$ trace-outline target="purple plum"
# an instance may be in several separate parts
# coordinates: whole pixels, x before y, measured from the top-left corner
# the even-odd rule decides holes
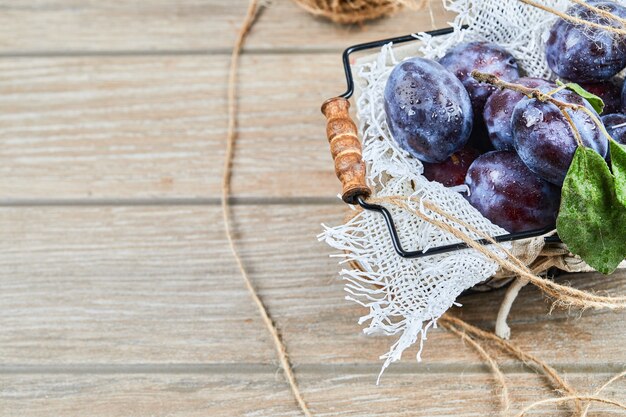
[[[465,145],[471,133],[473,117],[470,99],[461,82],[450,72],[437,62],[423,58],[413,58],[400,63],[392,70],[384,90],[384,105],[387,121],[391,134],[400,147],[422,161],[433,163],[442,162]]]
[[[602,121],[607,131],[612,138],[617,142],[623,145],[626,145],[626,114],[618,113],[609,114],[602,117]]]
[[[461,44],[451,49],[438,61],[445,67],[458,77],[468,91],[476,118],[480,120],[487,98],[497,89],[488,84],[478,82],[471,75],[471,71],[476,70],[486,73],[493,74],[506,81],[514,81],[520,76],[517,62],[513,56],[503,48],[493,43],[483,42],[471,42]]]
[[[466,145],[464,148],[453,154],[447,159],[440,163],[423,163],[424,171],[424,176],[431,181],[436,181],[447,187],[462,185],[465,181],[467,171],[472,162],[480,155],[479,151]]]
[[[602,114],[605,115],[620,112],[622,108],[621,101],[621,92],[622,86],[620,82],[614,78],[606,81],[586,83],[580,83],[581,86],[590,93],[594,94],[602,99],[604,103],[604,108]]]
[[[558,76],[577,82],[601,81],[611,78],[626,66],[626,36],[586,25],[578,25],[559,18],[551,28],[546,46],[546,56],[548,65]],[[583,5],[575,4],[566,11],[568,15],[599,24],[621,28],[623,27],[617,22],[602,16]],[[602,9],[622,18],[626,18],[626,8],[611,1],[605,1],[589,0],[588,4]]]
[[[544,180],[529,170],[514,151],[493,151],[482,155],[473,162],[468,171],[466,181],[470,191],[468,201],[484,216],[495,224],[512,233],[546,228],[554,226],[560,202],[560,188]]]
[[[551,183],[558,185],[562,184],[569,168],[578,144],[573,130],[568,121],[556,105],[548,102],[542,102],[537,99],[522,98],[515,107],[512,118],[512,126],[515,148],[523,162],[535,173]],[[570,109],[567,112],[579,132],[583,144],[599,153],[602,157],[606,156],[608,149],[608,141],[590,115],[581,110],[574,111]],[[587,101],[577,94],[569,90],[562,90],[552,96],[561,101],[585,106],[595,117],[600,118]]]
[[[521,99],[525,97],[522,93],[508,89],[495,91],[487,100],[484,110],[484,118],[487,128],[490,140],[496,150],[514,150],[513,133],[512,134],[511,120],[514,108]],[[556,85],[544,79],[524,77],[514,82],[530,88],[539,88],[545,92],[557,87]]]

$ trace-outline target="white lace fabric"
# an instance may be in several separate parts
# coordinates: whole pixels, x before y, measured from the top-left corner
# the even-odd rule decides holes
[[[449,48],[462,42],[485,40],[498,43],[514,55],[526,75],[545,78],[551,75],[544,57],[544,46],[548,30],[556,18],[551,14],[513,0],[444,0],[445,7],[458,14],[453,23],[454,33],[436,38],[420,32],[414,36],[418,39],[409,46],[395,49],[390,45],[385,45],[378,54],[355,67],[357,87],[356,109],[369,183],[376,197],[404,195],[410,206],[458,228],[458,226],[422,207],[419,200],[425,199],[484,233],[495,236],[506,232],[486,219],[459,194],[463,187],[447,188],[424,177],[421,163],[399,148],[391,136],[386,123],[383,102],[383,90],[389,74],[401,55],[419,55],[433,59],[441,58]],[[358,320],[367,335],[380,334],[398,337],[387,353],[381,356],[384,361],[381,372],[393,362],[400,360],[403,351],[420,340],[420,347],[417,357],[418,362],[427,332],[451,306],[462,292],[491,277],[499,266],[472,249],[413,259],[404,259],[396,254],[382,216],[377,212],[363,211],[344,224],[333,227],[325,226],[320,238],[336,250],[343,266],[340,275],[345,281],[346,298],[363,306],[369,311]],[[408,250],[421,250],[458,242],[452,235],[405,211],[388,206],[393,215],[403,247]],[[564,12],[571,3],[566,0],[544,0],[543,4]]]

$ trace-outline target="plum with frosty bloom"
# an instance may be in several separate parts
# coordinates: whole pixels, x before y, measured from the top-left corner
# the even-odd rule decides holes
[[[433,163],[442,162],[464,146],[471,133],[473,116],[470,99],[461,82],[451,73],[438,63],[428,59],[418,57],[401,62],[392,70],[384,90],[384,105],[388,127],[393,137],[400,147],[422,161]]]
[[[514,150],[513,133],[512,134],[511,120],[514,108],[521,99],[525,97],[522,93],[508,89],[495,91],[487,100],[484,110],[484,118],[490,140],[496,150]],[[514,82],[529,88],[539,88],[545,92],[557,87],[556,85],[546,80],[538,78],[523,77]]]
[[[555,104],[527,98],[519,101],[514,110],[512,120],[512,127],[515,147],[520,157],[529,168],[539,176],[552,183],[558,185],[562,185],[578,145],[574,131],[568,121]],[[583,144],[599,153],[602,157],[606,156],[608,149],[608,141],[590,115],[581,110],[574,111],[570,109],[567,112],[579,132]],[[584,106],[593,114],[599,118],[597,114],[585,99],[570,90],[563,90],[553,94],[554,98],[560,101]]]
[[[550,30],[546,46],[546,56],[549,67],[559,76],[575,82],[585,82],[605,80],[611,78],[626,66],[626,36],[586,25],[578,25],[559,18]],[[576,4],[570,7],[566,13],[571,16],[606,26],[621,28],[618,22],[599,15],[599,14],[583,5]],[[626,18],[626,8],[611,1],[605,1],[589,0],[588,4],[602,9],[622,18]]]
[[[459,78],[469,93],[475,115],[479,119],[482,114],[486,100],[497,89],[491,85],[477,82],[470,74],[474,70],[495,75],[505,81],[513,81],[520,77],[517,61],[511,54],[499,45],[487,42],[472,42],[461,44],[451,49],[438,61],[445,67]]]

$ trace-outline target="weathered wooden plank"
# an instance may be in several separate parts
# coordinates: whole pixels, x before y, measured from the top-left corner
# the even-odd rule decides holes
[[[82,415],[97,416],[123,415],[142,416],[186,416],[190,415],[233,416],[291,416],[300,415],[280,373],[243,373],[233,374],[97,374],[93,375],[73,374],[26,374],[0,375],[0,416],[27,415],[32,417],[53,415],[61,417]],[[298,373],[301,389],[314,415],[329,416],[436,416],[445,417],[499,416],[498,392],[490,375],[466,373],[454,374],[439,374],[395,375],[376,387],[373,381],[375,375],[332,373]],[[511,374],[506,377],[511,389],[512,411],[518,411],[537,400],[554,397],[538,376],[530,374]],[[566,376],[570,383],[583,393],[596,389],[612,376],[608,374],[585,375],[574,374]],[[571,407],[549,405],[535,410],[527,415],[556,417],[571,415]],[[595,405],[588,416],[592,417],[624,415],[608,405]],[[625,394],[623,385],[618,382],[606,391],[606,397],[619,401]]]
[[[219,206],[158,206],[154,207],[21,207],[0,209],[0,230],[4,230],[0,246],[0,353],[3,364],[45,365],[49,364],[218,363],[276,363],[273,348],[230,256],[224,237]],[[285,338],[292,358],[297,365],[334,364],[364,364],[368,370],[379,370],[379,355],[387,351],[394,338],[363,336],[356,322],[363,310],[343,299],[342,283],[336,279],[337,261],[328,258],[329,248],[315,240],[321,222],[338,223],[344,215],[340,205],[238,206],[234,212],[238,238],[246,265]],[[626,363],[626,334],[620,329],[625,313],[587,312],[581,317],[561,311],[548,315],[548,306],[536,290],[525,289],[515,305],[511,320],[515,343],[550,362],[568,369],[615,370]],[[450,367],[476,369],[481,360],[456,337],[437,329],[430,334],[421,365],[414,362],[415,348],[408,350],[402,363],[391,368],[393,372],[409,369],[415,371]],[[486,328],[492,328],[502,292],[472,296],[463,300],[463,317]],[[607,277],[589,274],[569,278],[575,286],[621,294],[626,293],[625,273]]]
[[[215,198],[219,197],[226,133],[226,87],[228,60],[225,56],[160,57],[25,58],[0,61],[0,175],[3,179],[0,194],[1,199],[92,198]],[[247,56],[242,60],[240,96],[240,131],[234,167],[233,192],[239,196],[266,197],[334,197],[340,188],[334,174],[319,107],[324,98],[336,94],[344,88],[339,56],[335,54]]]
[[[422,417],[439,416],[443,417],[470,416],[502,416],[498,395],[500,391],[489,374],[479,375],[468,373],[456,373],[445,375],[433,373],[422,375],[395,375],[377,387],[370,383],[372,375],[339,375],[316,379],[315,384],[319,392],[311,393],[311,389],[308,385],[308,374],[301,377],[304,392],[314,408],[321,407],[320,414],[370,416],[418,416]],[[525,407],[541,399],[554,398],[555,394],[547,388],[544,381],[536,375],[520,374],[510,374],[506,377],[511,395],[511,415]],[[613,375],[593,375],[571,374],[564,377],[578,390],[586,392],[596,389]],[[571,415],[571,408],[567,406],[559,407],[552,405],[532,411],[525,415],[544,416],[549,415],[553,417]],[[619,416],[621,411],[605,406],[598,406],[589,416]],[[610,398],[617,399],[624,397],[624,387],[617,385],[605,394]]]
[[[39,53],[85,51],[156,51],[225,48],[233,44],[238,27],[246,12],[247,0],[236,0],[229,2],[214,0],[181,0],[173,2],[159,0],[137,1],[118,0],[109,2],[64,0],[45,0],[25,4],[9,1],[0,4],[3,11],[0,20],[2,51],[6,53]]]
[[[101,209],[2,209],[2,241],[1,293],[2,325],[8,330],[1,337],[2,362],[7,363],[69,363],[98,362],[102,363],[163,362],[232,362],[242,360],[254,362],[272,362],[275,354],[256,310],[238,277],[236,268],[225,242],[217,208],[181,207],[163,209],[110,207]],[[248,349],[244,358],[231,347],[245,344]]]
[[[247,373],[239,374],[180,375],[156,374],[122,374],[108,375],[77,375],[67,374],[45,375],[0,375],[0,415],[5,416],[77,416],[81,415],[98,416],[124,415],[129,416],[189,416],[194,415],[227,416],[297,416],[297,409],[285,382],[270,373],[258,374]]]
[[[110,1],[42,0],[26,4],[5,0],[0,3],[0,54],[33,54],[103,52],[133,52],[208,51],[227,52],[232,46],[247,9],[248,0],[219,1],[215,0],[179,0],[175,2],[159,0]],[[391,18],[368,23],[363,28],[338,26],[312,17],[290,1],[275,1],[263,12],[247,43],[247,48],[254,50],[296,49],[301,50],[340,50],[351,44],[380,39],[433,28],[429,10],[402,12]],[[441,27],[451,20],[451,15],[443,11],[441,1],[433,0],[431,5],[435,26]]]

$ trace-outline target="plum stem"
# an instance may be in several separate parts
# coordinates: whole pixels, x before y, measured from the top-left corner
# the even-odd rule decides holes
[[[582,111],[586,113],[601,131],[608,141],[613,140],[607,131],[604,125],[596,114],[585,106],[577,104],[564,102],[551,96],[556,90],[546,94],[535,88],[531,88],[518,84],[505,81],[494,75],[473,70],[471,74],[473,78],[480,82],[488,83],[502,90],[505,89],[516,91],[530,98],[534,98],[540,101],[550,103],[554,105],[559,109],[570,125],[574,133],[575,138],[579,146],[584,146],[579,132],[567,110]]]
[[[585,106],[566,102],[556,99],[550,95],[554,92],[547,93],[547,94],[536,88],[531,88],[518,84],[505,81],[495,75],[487,73],[483,73],[474,69],[471,74],[473,78],[480,82],[488,83],[502,90],[505,89],[516,91],[530,98],[534,98],[544,102],[548,102],[553,104],[562,110],[566,109],[579,110]]]
[[[574,133],[575,138],[578,145],[578,146],[583,147],[584,145],[582,141],[582,138],[579,131],[571,117],[565,110],[561,109],[559,109],[570,125]]]
[[[563,19],[576,24],[588,26],[622,35],[626,35],[626,30],[593,22],[576,17],[570,15],[531,0],[517,0],[523,3],[535,7],[557,16]],[[608,12],[602,10],[585,4],[585,6],[599,14],[605,16],[609,15],[612,20],[619,21],[622,26],[624,25],[624,20]],[[575,2],[580,4],[583,2]],[[598,10],[602,11],[601,14]]]
[[[547,93],[546,94],[550,96],[552,96],[558,92],[562,90],[567,88],[567,85],[565,84],[563,84],[561,85]]]

